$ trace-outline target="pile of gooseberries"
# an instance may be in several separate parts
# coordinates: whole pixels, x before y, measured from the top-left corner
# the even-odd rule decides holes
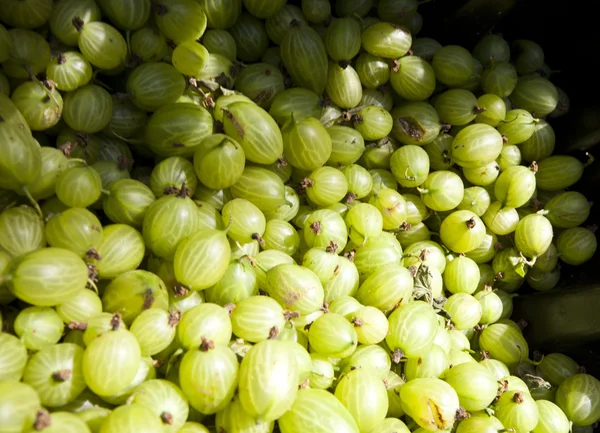
[[[592,159],[556,154],[552,120],[569,112],[569,96],[554,84],[541,46],[530,40],[507,41],[498,34],[487,34],[471,49],[418,36],[423,23],[418,0],[164,0],[2,0],[0,8],[0,432],[93,433],[327,433],[486,432],[547,433],[590,432],[600,417],[600,382],[566,354],[530,352],[521,324],[511,320],[512,299],[521,287],[542,292],[558,289],[563,265],[580,265],[591,259],[597,248],[588,199],[575,189]]]

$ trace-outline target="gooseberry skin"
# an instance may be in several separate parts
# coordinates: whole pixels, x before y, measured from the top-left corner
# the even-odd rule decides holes
[[[40,399],[35,389],[28,384],[14,380],[4,380],[0,382],[0,395],[4,396],[0,402],[0,419],[3,430],[7,432],[14,433],[25,431],[31,428],[36,418],[37,411],[40,409]]]
[[[419,378],[408,382],[400,388],[400,395],[404,412],[416,421],[418,425],[429,431],[442,431],[453,425],[455,421],[455,415],[459,407],[459,397],[451,386],[442,380],[435,378]],[[431,409],[435,406],[435,411]]]
[[[42,405],[49,407],[59,407],[69,403],[80,395],[87,386],[83,376],[82,361],[84,350],[80,346],[70,343],[61,343],[43,349],[32,356],[25,370],[23,381],[37,389]]]
[[[174,268],[176,279],[183,284],[195,290],[203,290],[212,286],[218,282],[225,273],[229,265],[231,254],[231,248],[224,232],[212,229],[205,229],[197,232],[184,240],[178,245],[174,255]]]
[[[540,419],[536,428],[532,430],[532,433],[568,433],[571,429],[571,423],[563,411],[554,403],[547,400],[542,399],[536,401],[540,415]]]
[[[89,387],[94,393],[105,396],[114,395],[122,391],[132,382],[136,375],[141,361],[141,352],[139,344],[133,334],[124,330],[108,331],[100,335],[87,346],[83,356],[83,369],[85,380]],[[110,378],[102,373],[110,373]]]
[[[491,351],[494,380],[506,379],[510,391],[529,393],[526,384],[509,374],[535,373],[553,385],[551,390],[531,389],[533,399],[562,399],[557,409],[547,404],[548,419],[565,412],[577,432],[600,416],[598,383],[573,384],[582,371],[575,362],[547,355],[540,363],[529,363],[517,323],[508,320],[519,284],[528,284],[525,290],[547,291],[573,267],[593,258],[597,245],[588,198],[574,190],[587,164],[570,156],[554,155],[555,136],[547,121],[568,111],[568,98],[547,79],[551,72],[537,43],[522,40],[513,54],[500,36],[488,35],[471,53],[427,38],[414,39],[422,26],[418,0],[293,0],[181,0],[54,0],[6,0],[0,11],[20,10],[19,17],[1,17],[0,29],[0,257],[0,342],[0,402],[0,427],[27,418],[15,432],[33,430],[36,410],[80,413],[92,432],[204,433],[221,429],[231,433],[330,433],[427,433],[418,420],[434,414],[431,430],[486,433],[512,429],[477,406],[466,407],[472,418],[489,421],[469,424],[453,414],[451,391],[413,381],[426,377],[450,383],[462,406],[463,395],[446,374],[454,368],[467,368]],[[42,351],[28,343],[21,316],[34,309],[54,314],[51,328],[73,327],[48,347],[73,346],[80,358],[106,336],[128,330],[139,341],[142,362],[174,386],[196,396],[186,425],[173,426],[154,403],[151,413],[114,405],[139,406],[127,395],[154,381],[140,373],[115,395],[105,395],[96,380],[122,379],[98,368],[77,398],[65,393],[53,403],[46,396],[50,375],[38,373],[39,389],[28,377]],[[262,343],[286,340],[288,374],[257,381],[253,374],[269,370],[259,360],[247,376],[251,397],[242,404],[236,379],[223,386],[216,374],[198,374],[198,364],[180,362],[186,352],[204,353],[201,340],[181,339],[177,331],[188,327],[178,317],[210,302],[222,310],[219,321],[234,328],[212,341],[229,363],[228,375]],[[122,275],[137,269],[153,273],[167,284],[160,307],[124,316],[121,328],[112,332],[105,319],[118,309],[101,305]],[[386,385],[389,406],[382,422],[360,423],[368,404],[348,408],[368,393],[347,392],[342,404],[333,391],[368,370]],[[167,218],[152,228],[175,239],[164,253],[141,235],[150,204],[180,189],[191,218]],[[43,70],[65,99],[62,123],[35,124],[22,92],[45,78]],[[76,210],[95,213],[93,236],[69,238],[66,225],[63,237],[47,235],[67,212]],[[32,222],[16,246],[9,238],[21,231],[2,223],[28,200]],[[293,123],[315,126],[317,140],[288,142]],[[78,38],[96,47],[111,45],[88,34],[116,34],[119,47],[90,55]],[[378,320],[368,326],[392,325],[385,342],[358,323],[367,310]],[[97,85],[108,90],[113,114],[105,127],[107,98],[74,98]],[[238,317],[259,297],[272,305],[243,323]],[[124,185],[138,186],[146,200],[127,199],[113,191]],[[264,401],[287,407],[256,422],[259,404]],[[93,170],[100,176],[87,186],[64,175]],[[422,375],[421,357],[438,353],[434,373]],[[200,230],[209,230],[219,248],[201,248]],[[420,302],[426,306],[409,320],[399,320],[402,311]],[[201,143],[226,138],[230,154]],[[199,116],[176,115],[163,123],[168,111],[183,107]],[[236,219],[232,208],[246,200],[253,208]],[[413,408],[420,387],[432,401]],[[224,397],[212,407],[199,402],[216,394]],[[159,173],[174,157],[180,161],[170,173]],[[11,114],[10,94],[25,115]],[[188,48],[197,56],[192,63],[180,61]],[[515,139],[521,127],[533,134],[526,140]],[[527,122],[506,117],[528,110]],[[382,419],[384,402],[378,399],[373,411]],[[191,141],[168,140],[188,130]],[[306,295],[302,284],[315,281],[315,291]],[[470,96],[454,105],[446,95]],[[280,278],[269,278],[285,267],[293,271]],[[287,300],[298,296],[309,301],[301,306]],[[530,433],[548,433],[541,421]],[[111,71],[98,64],[119,59]],[[249,76],[272,71],[255,83]],[[116,15],[119,5],[138,5]],[[81,17],[80,30],[70,23],[75,16]],[[341,341],[349,343],[339,350],[327,350]],[[28,263],[34,254],[53,256]],[[402,401],[402,388],[416,392]],[[21,13],[40,4],[30,18]],[[38,218],[34,197],[45,215]],[[58,429],[59,413],[48,433]],[[60,249],[72,251],[80,260],[67,256]],[[477,303],[483,313],[475,324]],[[82,414],[90,403],[94,415]],[[532,220],[544,226],[537,234]],[[485,239],[476,242],[482,227]]]
[[[595,377],[585,374],[576,374],[564,380],[559,387],[556,396],[556,403],[573,423],[576,426],[586,426],[591,425],[600,419],[600,401],[597,396],[600,394],[600,383]]]
[[[486,233],[486,229],[482,220],[473,212],[464,210],[460,210],[452,213],[442,222],[440,230],[440,235],[445,245],[452,250],[458,253],[467,253],[478,247],[484,239]]]
[[[359,431],[356,421],[349,412],[337,398],[325,390],[308,388],[299,390],[298,394],[289,411],[284,414],[278,421],[282,433],[295,433],[299,425],[304,426],[312,433],[327,433],[333,431],[341,433],[358,433]]]
[[[240,377],[239,365],[235,355],[228,347],[210,344],[213,342],[205,341],[199,349],[187,351],[182,360],[179,371],[179,379],[183,393],[189,400],[192,407],[201,413],[210,414],[218,412],[227,406],[233,396]],[[202,393],[202,387],[209,381],[213,382],[214,390],[210,393]]]
[[[412,40],[410,32],[404,27],[387,22],[379,22],[368,27],[364,30],[361,36],[363,48],[372,55],[379,56],[385,58],[399,58],[404,56],[409,50]]]
[[[53,308],[45,307],[32,307],[23,308],[16,317],[13,326],[16,334],[30,351],[38,351],[44,348],[57,344],[64,331],[64,324],[61,319]]]
[[[597,248],[597,240],[594,233],[584,227],[574,227],[563,231],[557,236],[556,244],[559,252],[559,256],[562,261],[568,264],[575,265],[579,265],[587,261],[592,258]]]
[[[88,280],[88,270],[84,261],[73,252],[59,248],[45,248],[27,254],[12,262],[9,272],[8,287],[15,296],[33,305],[40,306],[55,306],[68,301],[76,293],[85,287]]]
[[[514,391],[510,390],[503,393],[500,397],[497,404],[497,409],[494,414],[502,423],[507,428],[513,428],[517,433],[532,431],[537,425],[539,421],[539,412],[536,404],[532,397],[527,393],[520,391]]]
[[[105,419],[101,425],[98,433],[110,433],[114,431],[120,431],[124,433],[133,433],[141,430],[152,433],[158,433],[163,431],[163,425],[159,417],[154,416],[153,411],[145,406],[134,404],[120,406],[113,410]]]
[[[515,368],[523,359],[527,359],[529,355],[529,347],[520,330],[515,329],[509,325],[501,323],[497,323],[491,325],[484,329],[480,339],[480,345],[481,349],[489,352],[491,357],[504,363],[510,368]]]
[[[0,374],[0,381],[20,380],[23,375],[27,362],[27,350],[25,346],[16,336],[6,333],[0,333],[0,344],[2,344],[3,350],[0,356],[0,365],[2,366],[2,370]]]
[[[265,340],[252,347],[241,362],[239,373],[239,396],[242,406],[247,413],[260,421],[268,422],[279,418],[291,408],[298,392],[297,381],[299,372],[297,363],[284,341],[272,340]],[[269,365],[270,369],[265,369],[263,365]]]
[[[456,135],[452,145],[452,159],[459,165],[464,168],[472,168],[481,167],[494,161],[500,154],[502,150],[503,143],[501,134],[494,128],[488,124],[479,124],[469,125],[463,129]]]
[[[62,113],[63,107],[63,102],[62,97],[53,86],[46,90],[43,84],[30,81],[22,84],[13,91],[11,98],[26,119],[31,129],[37,131],[42,131],[50,128],[57,124]]]
[[[365,369],[356,369],[348,372],[341,377],[335,389],[334,395],[338,398],[353,417],[357,423],[360,431],[372,431],[378,424],[384,420],[388,409],[388,400],[386,387],[379,377],[369,370]]]
[[[0,229],[3,235],[0,239],[0,248],[15,259],[26,254],[40,249],[44,247],[46,243],[45,231],[43,222],[32,207],[24,206],[13,207],[5,210],[0,214]]]
[[[457,392],[461,405],[465,410],[472,411],[477,411],[482,410],[489,406],[496,397],[498,390],[498,386],[497,382],[490,372],[484,367],[479,364],[473,363],[464,363],[453,367],[445,374],[445,379]]]
[[[85,167],[72,167],[61,172],[57,178],[56,183],[56,195],[63,203],[70,207],[79,207],[84,208],[92,205],[101,197],[102,191],[102,181],[97,171],[91,167],[83,166]]]
[[[517,225],[515,232],[515,243],[520,252],[526,256],[536,258],[546,252],[550,246],[553,238],[553,231],[551,223],[545,216],[536,214],[530,214],[521,219]]]
[[[398,349],[404,353],[407,357],[417,356],[428,349],[433,342],[437,333],[438,323],[432,308],[424,302],[420,301],[416,301],[401,306],[392,313],[389,318],[389,333],[386,338],[386,342],[390,349],[394,351]]]

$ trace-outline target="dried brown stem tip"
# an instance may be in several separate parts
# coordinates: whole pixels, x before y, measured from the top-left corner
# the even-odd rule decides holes
[[[43,410],[38,410],[34,424],[34,429],[39,431],[44,429],[50,426],[51,424],[51,419],[50,415],[47,411]]]
[[[72,371],[68,369],[65,369],[54,372],[51,377],[56,381],[60,382],[64,382],[70,379],[72,374]]]
[[[412,225],[406,221],[402,223],[399,228],[400,230],[405,231],[410,230],[412,227]]]
[[[354,326],[359,327],[363,326],[364,323],[363,322],[360,318],[356,317],[354,317],[351,321],[351,322]]]
[[[101,260],[102,258],[99,254],[96,249],[92,248],[93,249],[88,250],[86,254],[86,256],[90,259]]]
[[[178,310],[171,310],[171,312],[168,319],[168,325],[173,328],[180,322],[182,316],[182,312]]]
[[[259,233],[253,233],[251,237],[253,238],[251,239],[258,241],[259,244],[264,247],[266,243],[264,239],[261,237]]]
[[[200,350],[206,352],[210,350],[215,348],[215,345],[213,341],[212,340],[208,340],[204,337],[202,337],[202,342],[200,348]]]
[[[303,190],[314,186],[314,181],[308,178],[304,178],[300,183],[300,186]]]
[[[168,412],[163,412],[160,417],[163,423],[168,425],[172,425],[174,421],[174,419],[173,415]]]
[[[189,292],[189,289],[180,284],[175,284],[172,289],[173,291],[174,297],[179,298],[186,296]]]
[[[186,198],[191,196],[191,190],[188,188],[186,186],[185,181],[179,189],[176,196],[179,198]]]
[[[513,397],[513,401],[518,404],[519,404],[523,403],[524,399],[523,393],[521,392],[516,392]]]
[[[273,326],[269,331],[268,339],[271,340],[276,339],[280,332],[277,326]]]
[[[452,129],[452,125],[447,123],[442,123],[440,126],[440,132],[447,133]]]
[[[339,246],[337,243],[332,240],[326,248],[325,250],[326,252],[331,254],[335,254]]]
[[[355,258],[356,254],[356,250],[354,249],[344,254],[344,257],[348,259],[349,261],[353,262]]]
[[[72,330],[74,330],[85,331],[87,328],[87,324],[86,322],[82,322],[72,321],[68,324],[68,328]]]
[[[95,283],[96,282],[98,281],[99,277],[99,275],[96,266],[92,264],[87,264],[88,272],[88,279]]]
[[[287,167],[288,165],[288,163],[283,155],[281,157],[277,159],[276,163],[277,167],[281,168],[282,167]]]
[[[120,314],[119,313],[115,313],[112,317],[110,324],[111,325],[111,329],[114,331],[118,330],[120,327],[122,322],[122,318]]]
[[[227,311],[229,316],[231,317],[233,311],[236,307],[236,305],[232,303],[229,303],[223,306],[223,308]]]
[[[355,193],[351,192],[349,192],[346,197],[346,200],[345,200],[347,204],[351,204],[356,200],[357,196]]]
[[[538,163],[535,161],[533,161],[530,166],[529,168],[535,173],[537,173],[539,168]]]
[[[466,223],[466,224],[469,229],[473,229],[476,225],[476,222],[474,218],[470,218]]]
[[[285,310],[283,314],[286,321],[290,321],[292,319],[301,317],[299,312],[294,312],[287,310]]]
[[[405,354],[404,353],[401,349],[395,349],[393,353],[392,354],[392,362],[396,364],[399,364],[404,357]]]
[[[80,32],[83,30],[84,22],[80,17],[77,16],[72,19],[72,23],[78,32]]]
[[[458,407],[460,408],[456,411],[455,419],[456,417],[456,421],[460,421],[459,422],[465,419],[470,418],[471,415],[464,409],[462,407]]]
[[[322,229],[321,222],[319,221],[315,221],[315,222],[311,224],[310,228],[317,236],[321,234],[322,233]]]
[[[143,304],[142,306],[142,310],[146,310],[152,307],[153,304],[155,300],[155,298],[152,288],[151,290],[150,288],[145,291],[144,296]]]

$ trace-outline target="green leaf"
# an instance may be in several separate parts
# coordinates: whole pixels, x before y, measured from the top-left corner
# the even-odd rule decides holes
[[[432,303],[433,299],[432,291],[431,287],[433,276],[430,271],[428,266],[423,264],[418,269],[415,275],[414,280],[414,284],[413,295],[415,299],[425,298],[428,303]]]

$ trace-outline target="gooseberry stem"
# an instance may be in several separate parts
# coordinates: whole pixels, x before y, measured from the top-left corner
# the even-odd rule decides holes
[[[533,267],[537,259],[537,257],[535,257],[531,260],[529,260],[524,256],[522,252],[520,252],[520,256],[524,263],[529,266],[532,267]]]
[[[60,105],[54,94],[52,93],[51,89],[48,89],[48,87],[34,75],[31,75],[30,78],[39,85],[40,85],[43,90],[49,98],[53,101],[56,106],[56,107],[60,107]]]
[[[233,217],[232,212],[230,212],[228,225],[227,226],[224,230],[224,233],[227,234],[231,228],[232,226],[233,221]],[[238,245],[239,247],[239,242]],[[241,250],[241,247],[240,248]]]
[[[42,219],[44,218],[44,214],[39,205],[32,195],[31,194],[26,186],[25,185],[22,189],[23,192],[31,204]]]
[[[127,30],[126,33],[126,40],[127,50],[128,56],[132,56],[131,46],[130,41],[130,36],[131,34],[130,30]]]
[[[85,166],[87,166],[87,161],[83,160],[85,159],[77,158],[69,158],[69,165],[71,162],[78,163],[79,163]]]
[[[168,375],[170,371],[175,365],[177,360],[184,352],[183,348],[179,348],[179,349],[175,351],[171,357],[169,359],[167,363],[167,367],[166,369],[165,376],[169,376]]]
[[[92,288],[97,295],[99,295],[99,291],[96,285],[92,279],[88,279],[87,284],[88,286]]]

